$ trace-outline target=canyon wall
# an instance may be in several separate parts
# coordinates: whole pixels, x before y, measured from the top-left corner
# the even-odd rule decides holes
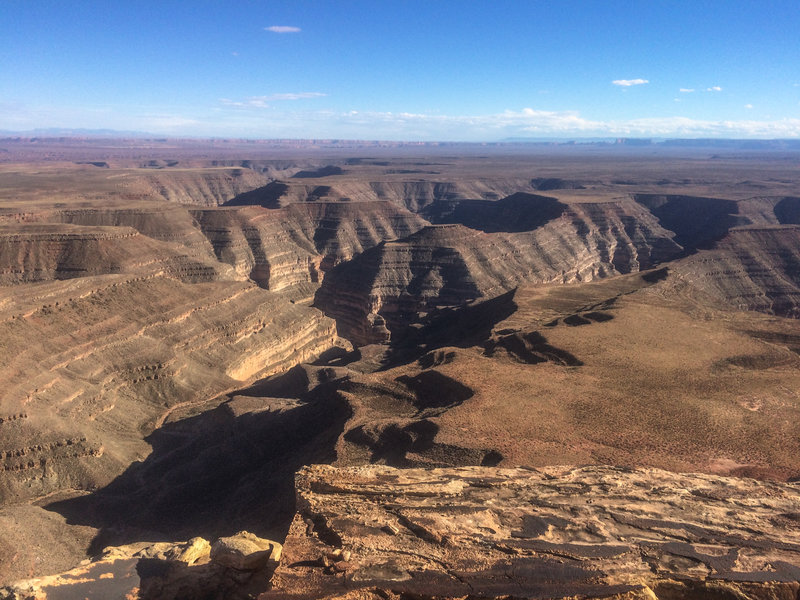
[[[474,299],[496,296],[524,282],[563,283],[582,281],[650,268],[679,255],[682,249],[672,240],[673,234],[662,228],[651,214],[633,201],[573,204],[554,206],[552,202],[542,203],[539,197],[530,196],[520,203],[497,202],[480,206],[492,233],[487,233],[456,224],[430,226],[402,240],[381,244],[328,273],[314,304],[336,319],[341,334],[360,344],[388,340],[391,332],[412,320],[415,313],[428,311],[439,306],[458,305]],[[438,211],[438,221],[455,220],[462,214],[470,224],[475,224],[470,210]],[[531,231],[518,231],[516,224],[527,222],[515,216],[527,210],[526,220],[534,227]],[[511,231],[497,231],[502,223],[515,225]],[[534,216],[537,209],[545,213],[540,217]],[[556,217],[554,207],[561,213]]]

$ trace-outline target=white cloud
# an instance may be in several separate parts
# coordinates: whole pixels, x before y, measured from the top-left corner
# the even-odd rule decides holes
[[[706,91],[713,92],[718,92],[722,91],[722,88],[719,86],[714,86],[707,88]]]
[[[649,83],[649,80],[638,78],[640,79],[633,79],[627,80],[623,79],[617,80],[612,81],[612,84],[624,87],[628,87],[637,85],[641,85]]]
[[[363,111],[356,108],[339,111],[287,109],[298,104],[267,101],[271,95],[238,100],[222,99],[213,109],[180,113],[167,110],[151,109],[135,113],[125,113],[110,107],[71,109],[27,105],[0,101],[0,129],[19,131],[39,127],[102,128],[145,131],[156,134],[203,136],[278,138],[319,138],[448,141],[490,141],[510,138],[653,137],[700,138],[800,138],[800,118],[721,120],[699,120],[681,116],[611,120],[596,120],[585,117],[575,111],[548,111],[530,107],[480,115],[453,115],[424,113]]]
[[[265,27],[264,29],[270,32],[282,34],[287,33],[297,33],[302,31],[299,27],[292,26],[288,26],[272,25],[274,26]]]
[[[753,105],[748,103],[749,104],[747,104],[743,107],[747,109],[752,109],[753,107]]]
[[[313,98],[324,97],[328,94],[317,92],[301,92],[299,93],[278,93],[263,97],[263,99],[272,101],[279,100],[293,100]]]
[[[249,97],[243,100],[234,100],[226,98],[222,98],[218,101],[225,106],[248,108],[257,108],[262,109],[271,107],[269,102],[278,101],[286,101],[324,97],[328,94],[317,92],[300,92],[298,93],[277,93],[269,95]]]
[[[679,91],[681,93],[692,93],[696,90],[692,88],[680,88]]]

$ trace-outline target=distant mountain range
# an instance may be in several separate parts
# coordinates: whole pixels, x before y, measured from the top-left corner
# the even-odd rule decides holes
[[[474,142],[430,141],[426,142],[391,140],[301,139],[260,139],[256,141],[302,144],[334,143],[339,145],[348,143],[429,146],[451,146],[527,144],[544,145],[555,145],[644,146],[757,150],[800,150],[800,139],[734,139],[712,138],[624,138],[602,137],[569,138],[509,137],[498,141]],[[201,136],[166,136],[149,132],[128,130],[72,128],[39,128],[31,130],[21,131],[0,130],[0,136],[29,138],[38,137],[45,138],[64,137],[87,138],[148,138],[192,140],[196,141],[215,139],[240,140],[235,136],[224,138],[208,138]]]

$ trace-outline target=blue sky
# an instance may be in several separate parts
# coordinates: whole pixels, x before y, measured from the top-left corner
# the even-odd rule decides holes
[[[800,4],[795,1],[569,1],[304,1],[92,1],[0,0],[0,130],[18,131],[52,127],[127,130],[184,136],[494,141],[512,137],[800,137]]]

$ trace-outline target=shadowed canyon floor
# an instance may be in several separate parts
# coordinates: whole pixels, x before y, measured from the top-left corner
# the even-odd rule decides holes
[[[438,598],[475,597],[792,598],[797,597],[799,493],[789,481],[800,479],[800,184],[796,155],[690,151],[672,154],[590,147],[574,149],[387,148],[313,150],[227,146],[201,153],[193,143],[121,143],[113,150],[54,142],[49,156],[19,140],[0,164],[0,520],[0,584],[69,571],[87,556],[115,546],[85,572],[25,585],[57,599],[72,579],[97,582],[79,593],[98,598],[114,580],[145,597],[235,597]],[[283,561],[253,575],[214,560],[174,561],[196,546],[173,546],[180,540],[225,538],[243,530],[287,544]],[[307,464],[333,463],[302,472],[295,514],[295,474]],[[374,510],[380,525],[362,523]],[[553,465],[615,465],[579,468]]]

